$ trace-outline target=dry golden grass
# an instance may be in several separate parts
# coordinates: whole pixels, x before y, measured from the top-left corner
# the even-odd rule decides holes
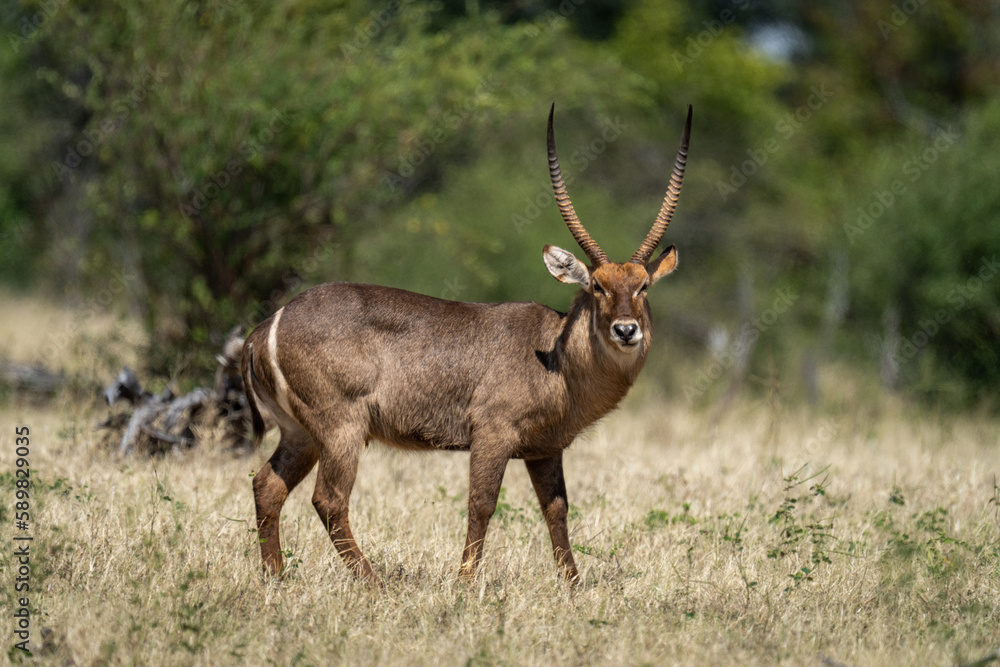
[[[136,322],[122,319],[111,314],[98,298],[78,304],[73,307],[57,304],[49,299],[28,295],[10,293],[0,288],[0,306],[4,315],[0,328],[0,359],[24,363],[41,363],[51,370],[63,372],[71,376],[85,376],[104,381],[104,373],[117,370],[123,364],[139,366],[139,346],[145,339],[141,328]]]
[[[12,535],[14,426],[31,427],[32,505],[32,640],[40,645],[44,626],[52,629],[41,663],[204,665],[233,664],[544,664],[821,664],[822,655],[847,665],[962,664],[1000,648],[1000,448],[1000,424],[984,419],[940,416],[889,403],[854,413],[819,415],[770,403],[738,405],[718,421],[645,387],[628,405],[574,444],[566,456],[572,539],[584,583],[573,590],[560,580],[523,464],[510,463],[500,508],[490,527],[481,576],[469,585],[455,578],[465,530],[466,454],[412,454],[373,445],[364,455],[352,505],[354,533],[387,586],[380,591],[354,581],[338,558],[310,504],[313,475],[291,496],[283,514],[283,546],[290,552],[291,572],[282,582],[261,580],[249,475],[265,461],[275,443],[273,433],[259,452],[244,457],[212,447],[151,460],[119,458],[100,449],[91,427],[103,412],[96,404],[35,407],[15,401],[2,408],[0,446],[5,534]],[[2,572],[4,609],[13,604],[11,562],[5,557]]]

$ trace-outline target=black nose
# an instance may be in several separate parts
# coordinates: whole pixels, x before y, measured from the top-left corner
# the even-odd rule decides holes
[[[638,330],[638,326],[635,324],[629,323],[631,324],[615,324],[612,328],[617,337],[624,342],[627,342],[633,338]]]

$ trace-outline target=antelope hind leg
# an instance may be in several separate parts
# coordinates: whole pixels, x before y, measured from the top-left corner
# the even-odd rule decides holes
[[[303,431],[288,427],[282,427],[281,441],[268,461],[254,476],[253,485],[257,522],[263,569],[266,575],[280,574],[284,566],[280,542],[280,511],[289,494],[311,470],[317,461],[318,451],[313,439]]]
[[[332,442],[325,444],[319,457],[319,470],[313,500],[313,504],[335,547],[342,558],[355,575],[362,579],[379,582],[368,561],[362,553],[353,536],[349,522],[349,501],[357,473],[359,459],[364,439],[363,435],[353,437],[345,431],[341,431]]]

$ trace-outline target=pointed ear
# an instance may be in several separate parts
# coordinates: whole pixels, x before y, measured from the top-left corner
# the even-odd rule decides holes
[[[590,283],[590,273],[588,267],[584,264],[571,253],[553,245],[545,245],[543,249],[543,258],[546,266],[551,275],[561,282],[578,284],[585,289],[589,289]]]
[[[647,264],[647,269],[649,276],[650,285],[655,284],[658,280],[674,271],[677,266],[678,259],[678,255],[675,245],[669,245],[660,256]]]

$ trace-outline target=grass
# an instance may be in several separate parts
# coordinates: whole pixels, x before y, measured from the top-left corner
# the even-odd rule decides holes
[[[91,427],[105,409],[71,400],[47,407],[12,401],[0,408],[0,518],[4,535],[14,535],[14,426],[31,428],[32,505],[31,634],[39,664],[295,664],[533,665],[538,664],[821,664],[823,657],[849,666],[895,664],[953,665],[969,663],[1000,648],[1000,424],[981,418],[921,413],[891,401],[840,414],[816,414],[776,403],[740,403],[720,420],[687,407],[681,395],[662,399],[648,389],[573,445],[566,457],[571,536],[584,583],[573,590],[559,579],[547,535],[522,463],[510,463],[497,515],[491,524],[481,576],[469,585],[456,578],[465,529],[466,454],[413,454],[374,446],[365,453],[351,507],[354,532],[387,587],[379,591],[353,580],[337,557],[309,502],[314,474],[292,495],[283,514],[283,538],[291,569],[283,582],[261,580],[249,479],[276,444],[272,433],[259,453],[239,456],[210,444],[186,455],[121,459],[102,449]],[[3,609],[14,608],[13,562],[0,559]]]

